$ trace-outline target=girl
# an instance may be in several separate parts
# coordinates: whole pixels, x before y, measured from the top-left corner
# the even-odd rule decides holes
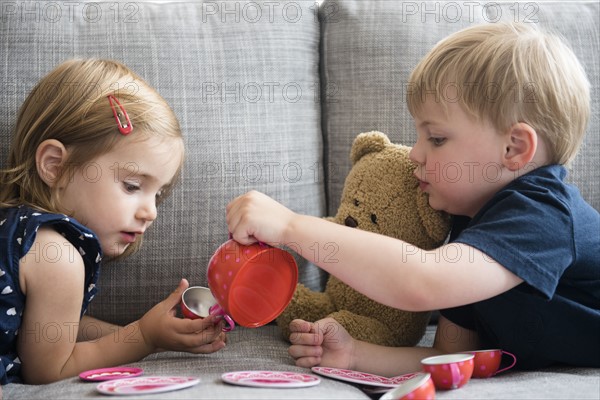
[[[74,376],[85,370],[129,363],[161,350],[187,351],[194,353],[211,353],[223,348],[225,340],[218,317],[193,320],[176,318],[175,308],[188,284],[184,278],[173,293],[138,320],[124,327],[118,327],[83,315],[95,294],[101,260],[128,256],[139,248],[143,234],[157,217],[157,205],[168,195],[180,172],[184,154],[184,146],[178,122],[173,112],[159,94],[128,68],[114,61],[91,59],[66,61],[40,81],[27,98],[19,113],[6,169],[0,173],[0,383],[20,382],[41,384]],[[83,334],[97,331],[92,338]],[[94,329],[85,329],[94,323]]]

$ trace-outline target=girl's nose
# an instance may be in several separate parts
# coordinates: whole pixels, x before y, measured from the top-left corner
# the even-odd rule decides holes
[[[152,199],[144,203],[138,210],[136,217],[139,219],[146,221],[151,222],[155,220],[157,216],[157,212],[156,203],[154,197]]]

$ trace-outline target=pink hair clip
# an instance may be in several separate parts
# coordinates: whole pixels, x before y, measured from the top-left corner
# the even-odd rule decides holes
[[[108,99],[120,132],[121,134],[126,135],[132,132],[133,128],[132,124],[128,115],[125,109],[118,100],[112,95],[107,95]],[[118,105],[120,111],[116,110],[114,103]],[[125,118],[124,122],[122,118]]]

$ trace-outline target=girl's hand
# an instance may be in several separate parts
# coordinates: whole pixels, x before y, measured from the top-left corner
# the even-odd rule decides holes
[[[249,244],[259,241],[272,245],[277,245],[285,243],[284,236],[286,229],[295,215],[293,212],[266,195],[256,191],[251,191],[238,197],[229,203],[226,209],[226,220],[233,239],[242,244]]]
[[[296,366],[311,368],[310,367],[319,365],[336,368],[348,369],[352,369],[353,365],[352,358],[354,351],[355,341],[341,325],[335,320],[331,318],[326,318],[313,323],[298,319],[294,320],[290,323],[290,340],[292,344],[287,352],[296,360]]]
[[[225,347],[226,337],[222,330],[224,322],[220,316],[209,316],[205,318],[195,320],[178,318],[176,315],[183,291],[190,285],[186,279],[182,279],[176,290],[170,294],[167,298],[147,312],[138,322],[140,330],[146,344],[152,352],[161,350],[182,351],[194,353],[212,353]]]

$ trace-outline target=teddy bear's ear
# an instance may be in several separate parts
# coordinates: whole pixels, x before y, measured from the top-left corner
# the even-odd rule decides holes
[[[383,133],[376,131],[371,131],[373,132],[362,133],[357,136],[354,141],[351,150],[350,157],[353,165],[366,154],[383,151],[382,150],[387,146],[391,144],[389,138]]]

